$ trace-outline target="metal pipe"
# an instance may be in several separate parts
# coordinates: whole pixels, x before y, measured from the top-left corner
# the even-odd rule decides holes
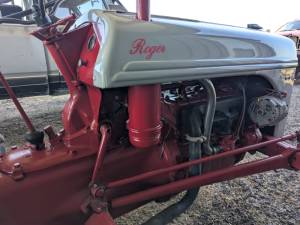
[[[248,146],[236,149],[231,151],[220,153],[216,155],[209,156],[201,159],[195,160],[166,168],[152,171],[135,176],[112,182],[107,185],[107,188],[114,188],[126,185],[137,182],[157,176],[173,172],[180,170],[199,164],[204,163],[215,160],[240,154],[250,151],[262,148],[269,145],[288,140],[291,140],[298,137],[298,132],[291,134],[279,138],[275,138],[271,140]]]
[[[101,137],[101,141],[99,147],[98,153],[95,165],[93,171],[91,182],[90,184],[92,185],[95,183],[97,175],[98,175],[98,171],[101,170],[106,152],[107,148],[107,144],[109,139],[109,128],[107,125],[103,125],[100,127]]]
[[[243,125],[246,113],[247,104],[246,91],[244,85],[242,83],[238,83],[238,87],[239,87],[242,93],[243,97],[243,101],[242,112],[241,112],[237,127],[235,131],[233,137],[235,138],[233,139],[238,139],[242,128],[242,124]]]
[[[147,190],[121,197],[113,199],[111,202],[111,208],[117,208],[137,203],[151,200],[159,198],[164,196],[173,194],[178,193],[185,190],[197,187],[211,184],[224,181],[246,176],[271,170],[285,168],[290,168],[289,162],[294,153],[293,151],[287,151],[282,154],[272,157],[265,159],[255,161],[230,167],[215,171],[199,176],[197,176],[174,182]]]
[[[137,0],[136,6],[137,8],[137,19],[140,20],[149,21],[150,19],[150,0]]]
[[[127,125],[128,126],[129,136],[130,143],[136,148],[145,149],[160,143],[162,126],[161,119],[161,107],[160,103],[161,93],[161,87],[158,83],[157,85],[153,85],[133,86],[128,88],[128,111],[129,117]]]
[[[26,125],[30,132],[30,133],[34,133],[35,131],[35,129],[31,121],[24,110],[17,98],[14,92],[6,80],[3,74],[0,71],[0,81],[10,97],[14,103],[16,107],[24,121]]]
[[[201,83],[204,87],[207,92],[208,99],[208,103],[207,105],[205,118],[204,125],[204,136],[206,137],[206,141],[203,146],[204,150],[204,151],[207,155],[211,155],[215,153],[210,145],[210,140],[212,129],[214,118],[215,113],[216,109],[216,92],[213,84],[210,79],[205,79],[200,81]]]
[[[153,84],[149,85],[132,86],[128,88],[128,109],[129,117],[128,122],[129,138],[130,142],[133,146],[137,148],[146,149],[152,146],[159,144],[161,136],[162,123],[161,122],[161,107],[160,103],[161,91],[161,84]],[[150,21],[150,0],[136,0],[137,10],[137,19],[144,21]]]

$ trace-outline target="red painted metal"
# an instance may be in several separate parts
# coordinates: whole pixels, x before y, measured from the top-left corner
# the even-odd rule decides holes
[[[87,90],[88,99],[90,108],[91,115],[92,120],[91,121],[90,128],[96,136],[97,135],[99,134],[99,117],[101,108],[102,98],[102,93],[100,89],[93,87],[89,86],[89,87]],[[67,114],[67,112],[64,113]]]
[[[243,139],[242,141],[244,145],[249,145],[259,143],[262,141],[262,134],[260,130],[255,126],[249,128],[248,129],[245,133],[244,131]]]
[[[24,121],[26,125],[30,132],[34,132],[35,130],[35,129],[31,121],[24,110],[17,98],[14,92],[6,80],[3,74],[0,71],[0,81],[10,97],[14,103],[16,107]]]
[[[300,152],[296,152],[292,158],[291,161],[291,166],[296,170],[300,170]]]
[[[240,142],[230,137],[217,137],[216,144],[223,146],[224,152],[188,162],[187,141],[182,137],[183,133],[177,122],[177,118],[184,107],[194,105],[206,105],[207,97],[204,92],[196,91],[191,95],[176,99],[161,99],[161,86],[157,84],[117,89],[109,89],[101,90],[93,86],[93,69],[98,54],[101,49],[101,31],[95,29],[95,24],[87,23],[71,31],[67,31],[74,23],[76,18],[72,16],[55,24],[34,32],[35,36],[44,41],[65,79],[70,91],[70,98],[63,109],[62,118],[64,129],[56,134],[51,127],[46,127],[45,132],[50,139],[44,151],[37,151],[30,145],[15,148],[0,157],[0,202],[5,203],[0,205],[0,223],[12,225],[27,224],[38,224],[51,225],[55,224],[90,225],[115,225],[113,218],[128,212],[151,200],[172,195],[184,190],[209,184],[278,168],[300,169],[300,159],[299,146],[295,148],[283,141],[299,138],[299,132],[279,138],[262,136],[257,130],[247,130]],[[148,46],[146,40],[140,39],[134,41],[130,53],[149,61],[156,54],[165,52],[164,46]],[[236,97],[240,94],[231,84],[215,83],[218,101],[227,98]],[[137,20],[150,21],[150,0],[137,0]],[[270,158],[234,166],[245,153],[259,150]],[[162,86],[166,90],[182,90],[192,83],[198,85],[197,80]],[[188,178],[188,168],[199,164],[203,166],[202,175]],[[94,45],[89,45],[91,38],[94,34],[98,37]],[[97,184],[93,192],[90,183]],[[161,117],[165,121],[162,128]],[[140,151],[146,147],[147,151]],[[47,202],[41,206],[41,202]]]
[[[274,139],[244,147],[230,151],[225,152],[210,156],[196,160],[191,161],[166,168],[154,171],[150,171],[150,172],[121,180],[112,182],[108,184],[107,183],[107,188],[114,188],[148,179],[153,178],[153,177],[184,169],[200,164],[205,163],[216,160],[226,158],[230,156],[238,155],[244,153],[254,150],[260,149],[266,146],[274,144],[283,141],[295,139],[298,135],[298,133],[294,133],[294,134],[287,135],[283,137]]]
[[[107,211],[104,211],[100,213],[94,213],[88,220],[85,224],[86,225],[116,225],[116,224],[111,216]]]
[[[146,86],[140,86],[130,87],[128,91],[128,108],[129,114],[128,127],[131,144],[139,148],[147,148],[154,145],[158,144],[160,142],[161,130],[162,126],[161,122],[160,101],[160,85],[150,85]]]
[[[129,115],[128,126],[130,141],[132,145],[138,148],[147,148],[157,144],[160,142],[161,131],[162,127],[161,120],[160,96],[161,92],[161,87],[158,83],[154,85],[150,85],[129,87],[128,94],[128,107]],[[137,0],[137,20],[150,21],[150,0]]]
[[[70,98],[65,105],[62,116],[62,120],[64,127],[64,131],[65,135],[64,139],[67,145],[70,146],[82,145],[82,141],[79,137],[84,137],[89,129],[92,131],[88,141],[96,150],[99,142],[99,124],[99,114],[102,97],[101,90],[91,86],[83,86],[78,79],[77,74],[78,63],[81,55],[88,38],[93,32],[93,28],[92,24],[87,24],[72,31],[68,32],[67,27],[62,33],[58,33],[57,26],[66,25],[64,26],[69,27],[74,23],[74,17],[72,16],[55,24],[37,31],[32,34],[43,41],[64,77],[70,93]],[[96,41],[95,50],[98,51],[99,45],[98,41]]]
[[[236,148],[236,137],[235,137],[232,135],[226,135],[228,136],[224,136],[219,143],[219,144],[223,151],[230,151]]]
[[[73,94],[76,88],[73,82],[73,75],[69,68],[68,64],[65,64],[65,58],[60,51],[57,50],[57,45],[53,44],[54,45],[48,45],[47,48],[50,53],[52,56],[57,66],[61,72],[63,75],[64,73],[64,78],[68,88],[70,94]]]
[[[140,20],[149,21],[150,19],[150,0],[137,0],[137,5],[136,3],[137,9],[137,19]]]
[[[95,165],[96,153],[94,146],[88,141],[89,132],[87,136],[79,137],[78,141],[84,142],[68,148],[63,140],[58,144],[44,151],[29,150],[26,146],[11,151],[1,159],[0,168],[0,202],[6,202],[6,204],[0,204],[0,220],[4,224],[14,225],[27,224],[39,224],[52,225],[60,221],[64,224],[80,225],[84,224],[85,215],[80,212],[80,207],[89,193],[89,186],[91,175]],[[141,151],[133,147],[125,148],[121,147],[113,150],[110,148],[104,159],[103,165],[97,176],[97,182],[109,183],[110,181],[132,176],[149,171],[167,167],[176,163],[176,151],[178,155],[178,150],[174,147],[172,142],[167,142],[164,147],[155,147],[151,148],[146,151]],[[109,200],[115,197],[133,193],[144,187],[158,185],[170,182],[173,178],[168,175],[125,187],[105,191],[105,198]],[[22,173],[26,175],[23,180],[16,182],[12,177],[12,169],[17,162],[22,166]],[[119,208],[109,211],[114,217],[119,216],[140,206],[141,204]],[[48,203],[41,205],[41,201]]]
[[[99,149],[96,161],[93,172],[91,182],[91,184],[94,184],[96,180],[96,178],[98,174],[98,172],[102,170],[105,154],[106,154],[107,146],[109,138],[109,129],[107,125],[102,125],[100,129],[101,135],[101,141],[99,147]]]
[[[207,173],[201,176],[197,176],[174,182],[147,190],[138,192],[133,194],[118,198],[113,199],[111,202],[111,208],[123,206],[151,200],[168,195],[178,193],[182,191],[214,183],[246,176],[267,171],[272,170],[284,168],[287,169],[291,167],[289,161],[292,156],[293,158],[294,151],[288,151],[285,149],[283,149],[281,154],[265,159],[234,166],[220,170],[215,171]]]
[[[78,62],[82,51],[82,47],[85,42],[86,38],[86,34],[91,30],[92,25],[88,24],[72,31],[68,32],[66,28],[70,26],[74,23],[74,17],[71,16],[58,23],[31,33],[44,42],[45,45],[49,51],[60,71],[63,75],[70,93],[72,95],[75,91],[78,84],[77,79],[77,72]],[[58,26],[66,25],[65,31],[61,33],[58,33]]]
[[[78,79],[82,82],[89,85],[93,86],[93,77],[96,60],[99,53],[100,49],[101,34],[97,35],[95,33],[94,28],[95,27],[91,26],[85,41],[83,45],[82,51],[80,55],[80,59],[78,65],[77,74],[78,72]]]

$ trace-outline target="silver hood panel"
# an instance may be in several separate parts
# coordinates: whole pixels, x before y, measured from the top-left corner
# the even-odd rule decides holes
[[[168,82],[239,75],[255,74],[259,71],[297,67],[297,55],[294,43],[287,38],[277,35],[236,27],[200,22],[179,20],[164,18],[153,18],[151,22],[138,21],[131,15],[121,14],[92,10],[77,22],[89,20],[95,23],[95,29],[101,41],[101,48],[94,71],[94,86],[101,88],[107,88]]]

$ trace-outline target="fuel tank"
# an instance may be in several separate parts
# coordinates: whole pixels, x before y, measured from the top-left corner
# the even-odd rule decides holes
[[[98,37],[101,46],[94,69],[93,80],[94,86],[101,88],[108,88],[159,83],[164,83],[178,81],[252,74],[258,71],[297,67],[297,55],[294,43],[287,38],[274,34],[243,28],[203,22],[162,17],[152,17],[150,22],[136,20],[135,14],[108,12],[97,10],[92,10],[77,20],[77,26],[87,21],[93,22],[95,31]]]

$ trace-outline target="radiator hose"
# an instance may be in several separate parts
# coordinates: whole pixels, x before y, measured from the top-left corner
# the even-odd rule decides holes
[[[167,208],[158,214],[151,218],[146,222],[142,225],[164,225],[170,223],[174,219],[187,210],[193,203],[197,197],[200,188],[194,188],[187,191],[185,195],[179,202],[172,205]],[[184,116],[186,125],[188,132],[189,137],[198,137],[202,136],[201,126],[202,124],[200,110],[195,107],[191,112]],[[189,142],[189,160],[194,160],[200,158],[202,153],[201,147],[202,143],[199,141],[195,142]],[[189,175],[192,176],[201,175],[201,166],[193,166],[189,172]]]

